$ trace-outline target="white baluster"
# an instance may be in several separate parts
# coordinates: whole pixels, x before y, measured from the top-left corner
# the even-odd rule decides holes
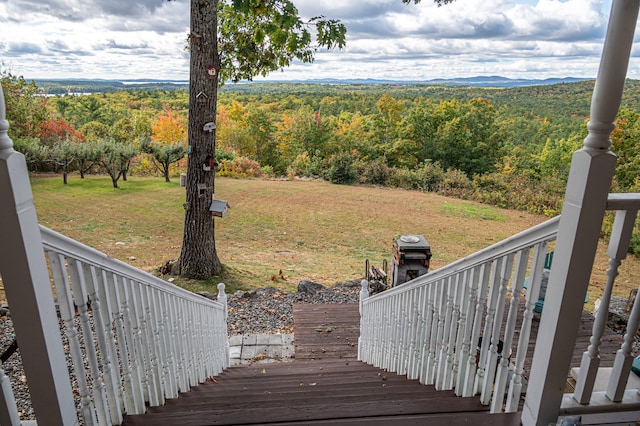
[[[115,280],[120,300],[120,309],[123,319],[125,340],[129,349],[132,383],[133,398],[135,399],[136,407],[136,414],[144,414],[145,410],[145,402],[146,378],[144,374],[143,356],[139,339],[139,330],[137,322],[137,316],[134,301],[130,292],[130,286],[129,279],[121,276],[115,276]]]
[[[526,248],[519,251],[517,255],[512,293],[507,320],[505,327],[502,355],[498,368],[495,381],[491,412],[496,413],[502,411],[506,386],[509,370],[509,360],[518,314],[520,295],[526,275],[529,258],[530,248]]]
[[[457,396],[462,396],[464,392],[464,385],[469,365],[468,361],[471,354],[472,345],[470,341],[473,323],[478,286],[477,282],[478,278],[479,268],[476,267],[465,272],[465,277],[463,287],[460,324],[461,326],[460,338],[457,344],[458,351],[456,364],[458,369],[456,377],[455,392]]]
[[[457,367],[456,350],[460,350],[457,345],[459,340],[460,318],[460,308],[462,293],[461,286],[464,286],[464,275],[461,273],[457,273],[451,279],[453,298],[452,307],[451,322],[447,346],[447,355],[446,359],[447,367],[445,371],[444,383],[445,381],[444,389],[450,390],[453,389],[457,373]]]
[[[427,350],[424,355],[426,357],[425,362],[424,373],[422,383],[429,385],[434,384],[436,375],[435,366],[436,343],[438,336],[438,313],[437,309],[438,303],[439,286],[438,283],[433,283],[429,285],[429,299],[427,309],[427,327],[429,331]]]
[[[423,285],[412,290],[413,297],[415,308],[414,323],[411,335],[411,348],[410,360],[407,377],[412,380],[418,379],[420,375],[419,371],[421,358],[422,340],[424,332],[424,314],[425,306],[423,298],[423,294],[425,290]]]
[[[142,406],[136,396],[132,360],[130,353],[133,349],[130,342],[127,341],[126,334],[125,316],[122,310],[121,293],[121,289],[118,283],[119,279],[113,272],[106,273],[107,285],[111,288],[110,295],[110,305],[112,309],[112,314],[114,318],[114,327],[116,331],[116,335],[124,385],[124,398],[125,410],[127,414],[142,414]]]
[[[504,258],[499,258],[492,263],[492,275],[491,284],[489,290],[489,296],[487,300],[487,306],[484,326],[482,340],[480,347],[478,367],[476,374],[476,382],[475,384],[476,392],[480,392],[483,388],[486,378],[487,359],[491,341],[491,332],[493,328],[493,324],[496,308],[497,299],[500,285],[500,272]]]
[[[358,352],[357,356],[359,360],[363,360],[363,352],[365,352],[364,348],[369,340],[366,327],[367,326],[366,317],[363,306],[364,301],[369,297],[368,284],[368,280],[361,280],[361,288],[359,298],[360,327],[360,335],[358,339]]]
[[[65,264],[65,259],[63,255],[49,251],[49,261],[54,281],[61,318],[64,323],[65,333],[68,339],[70,353],[78,386],[78,393],[80,397],[81,413],[84,421],[86,425],[92,425],[97,424],[97,419],[92,402],[90,398],[86,378],[81,347],[79,340],[79,333],[73,321],[75,313],[72,297]]]
[[[506,257],[501,269],[500,269],[498,294],[496,300],[496,309],[491,336],[491,343],[487,358],[487,363],[483,389],[481,396],[481,403],[489,405],[494,384],[498,359],[498,350],[506,300],[507,288],[511,278],[514,258],[514,254],[509,254]],[[504,356],[508,349],[503,347],[502,354]]]
[[[522,392],[524,363],[526,359],[530,336],[532,318],[534,309],[539,296],[540,288],[545,257],[547,252],[548,242],[545,241],[535,245],[533,257],[531,264],[525,307],[517,349],[515,367],[515,373],[512,378],[510,383],[505,412],[513,412],[517,411]]]
[[[112,412],[112,419],[122,419],[125,400],[125,392],[122,384],[123,380],[120,372],[124,370],[123,365],[119,360],[116,345],[116,338],[114,334],[114,329],[116,329],[114,312],[118,309],[112,306],[113,281],[109,281],[107,272],[101,269],[96,269],[92,268],[92,274],[95,274],[95,286],[94,290],[100,302],[101,309],[94,314],[94,316],[100,315],[102,326],[102,333],[98,333],[98,336],[103,335],[104,339],[105,348],[103,352],[105,366],[103,369],[105,376],[109,373],[110,378],[105,377],[109,398],[109,407]]]
[[[176,360],[174,348],[172,343],[174,339],[172,322],[169,311],[169,300],[172,296],[167,293],[160,293],[158,295],[162,317],[161,327],[160,327],[162,339],[162,355],[164,359],[163,368],[163,375],[167,384],[165,391],[165,398],[176,398],[178,394],[177,360]]]
[[[422,316],[422,332],[420,340],[421,348],[419,358],[418,378],[421,384],[426,384],[427,371],[428,367],[427,363],[429,351],[431,336],[433,316],[433,304],[432,295],[434,287],[433,285],[428,285],[422,287],[422,306],[425,308]]]
[[[609,383],[605,394],[612,402],[621,402],[624,394],[633,361],[633,357],[631,352],[637,331],[640,324],[640,305],[639,298],[636,298],[627,325],[626,332],[624,338],[624,342],[621,348],[617,351]]]
[[[465,397],[473,396],[478,392],[475,384],[477,372],[477,362],[476,358],[479,350],[478,345],[481,333],[483,315],[484,315],[485,300],[487,296],[489,285],[489,281],[491,269],[491,263],[486,262],[481,265],[481,271],[479,274],[479,286],[480,292],[477,298],[472,331],[470,342],[470,352],[464,386],[463,395]]]
[[[446,365],[446,346],[448,334],[448,329],[450,321],[452,306],[452,304],[449,299],[450,276],[440,282],[441,290],[442,291],[439,306],[438,336],[437,341],[438,346],[436,349],[436,361],[437,365],[436,369],[435,386],[437,390],[442,390],[444,385],[444,380]]]
[[[622,261],[626,257],[637,214],[637,211],[617,211],[607,253],[610,258],[607,273],[607,280],[599,308],[594,321],[588,350],[583,353],[580,367],[580,371],[573,398],[581,404],[587,404],[591,397],[600,361],[599,348],[609,312],[609,305],[615,280],[618,275],[618,269]]]
[[[159,329],[161,320],[157,312],[158,307],[153,297],[153,287],[145,285],[140,285],[140,296],[144,305],[146,321],[147,337],[150,353],[154,392],[153,399],[157,405],[164,405],[164,394],[163,373],[160,366],[160,334]]]
[[[112,422],[108,418],[108,408],[105,390],[102,380],[96,350],[95,351],[96,344],[93,338],[93,330],[90,321],[87,302],[89,299],[85,278],[83,264],[73,259],[67,259],[68,267],[71,280],[72,296],[79,314],[82,333],[84,341],[86,358],[89,365],[89,375],[92,384],[93,400],[93,404],[95,404],[96,417],[98,422],[105,425]]]
[[[404,290],[398,297],[400,308],[402,315],[400,326],[398,333],[400,340],[400,350],[397,373],[401,375],[406,375],[407,371],[407,362],[411,351],[409,338],[410,330],[412,326],[412,317],[413,307],[410,300],[410,292]]]
[[[5,374],[0,364],[0,424],[10,426],[20,426],[21,423],[16,403],[9,378]]]
[[[152,332],[148,328],[147,313],[148,313],[143,295],[143,284],[136,281],[130,280],[130,292],[132,303],[135,307],[133,314],[137,324],[133,327],[135,332],[137,326],[137,337],[139,352],[139,357],[141,366],[142,384],[146,399],[150,406],[158,406],[159,402],[156,375],[154,370],[152,361],[151,336]]]

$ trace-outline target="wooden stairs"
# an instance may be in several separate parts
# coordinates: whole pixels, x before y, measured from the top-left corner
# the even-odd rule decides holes
[[[296,360],[289,362],[232,366],[220,375],[159,407],[150,407],[145,415],[126,416],[123,424],[128,426],[137,425],[274,425],[367,425],[373,423],[383,425],[479,425],[504,426],[519,425],[520,413],[489,415],[487,407],[480,404],[478,398],[460,398],[448,391],[435,391],[434,386],[425,386],[414,380],[378,369],[356,360],[359,329],[358,304],[338,304],[308,305],[294,305],[294,325]]]

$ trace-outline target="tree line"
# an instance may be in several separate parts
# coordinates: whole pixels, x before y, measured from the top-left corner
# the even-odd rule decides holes
[[[319,177],[338,184],[371,184],[434,192],[547,215],[559,214],[572,152],[580,147],[587,133],[588,97],[593,81],[516,89],[400,86],[264,84],[226,86],[220,92],[218,101],[215,160],[219,175],[237,177]],[[132,174],[158,174],[167,179],[184,170],[189,146],[186,135],[187,91],[181,90],[142,89],[77,96],[38,96],[38,86],[19,77],[4,75],[1,80],[7,99],[7,115],[11,123],[10,134],[17,148],[25,153],[31,171],[57,171],[63,175],[102,172],[110,175],[114,184]],[[628,96],[623,106],[612,139],[618,162],[614,185],[614,191],[637,191],[640,168],[637,144],[640,122],[633,95]],[[631,94],[638,92],[637,82],[628,83]]]

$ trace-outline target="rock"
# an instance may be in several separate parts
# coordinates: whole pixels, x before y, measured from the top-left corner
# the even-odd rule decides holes
[[[617,296],[612,296],[609,306],[609,311],[607,319],[607,326],[613,330],[619,332],[624,332],[629,318],[629,314],[626,310],[628,300],[626,298]],[[594,304],[593,316],[597,315],[599,309],[601,304],[601,299],[598,299]]]
[[[9,315],[9,306],[5,304],[2,304],[0,307],[0,317],[4,317],[8,315]]]
[[[241,299],[250,298],[251,296],[252,295],[248,292],[240,290],[239,290],[235,292],[233,296],[236,298]]]
[[[302,280],[298,283],[297,290],[298,293],[304,293],[312,295],[316,295],[320,291],[324,290],[325,288],[323,285],[306,280]]]

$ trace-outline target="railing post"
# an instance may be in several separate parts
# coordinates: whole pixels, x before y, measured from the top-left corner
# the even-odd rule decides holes
[[[78,424],[54,303],[27,169],[24,156],[13,150],[13,144],[7,133],[9,126],[5,118],[4,97],[0,86],[0,233],[2,240],[0,247],[0,271],[9,303],[25,371],[28,381],[33,406],[37,419],[48,425]]]
[[[361,288],[359,298],[360,327],[360,334],[358,338],[358,360],[362,360],[364,355],[363,348],[363,334],[365,324],[363,322],[363,303],[365,299],[369,297],[368,284],[368,280],[361,280]],[[369,340],[370,335],[365,337]]]
[[[552,267],[531,370],[531,379],[521,419],[524,425],[547,425],[557,420],[582,311],[584,298],[588,285],[616,160],[615,156],[609,149],[611,144],[610,135],[615,126],[614,121],[619,108],[637,19],[640,0],[613,1],[612,10],[600,67],[593,94],[588,135],[584,142],[584,147],[573,155],[558,233],[553,267]]]

